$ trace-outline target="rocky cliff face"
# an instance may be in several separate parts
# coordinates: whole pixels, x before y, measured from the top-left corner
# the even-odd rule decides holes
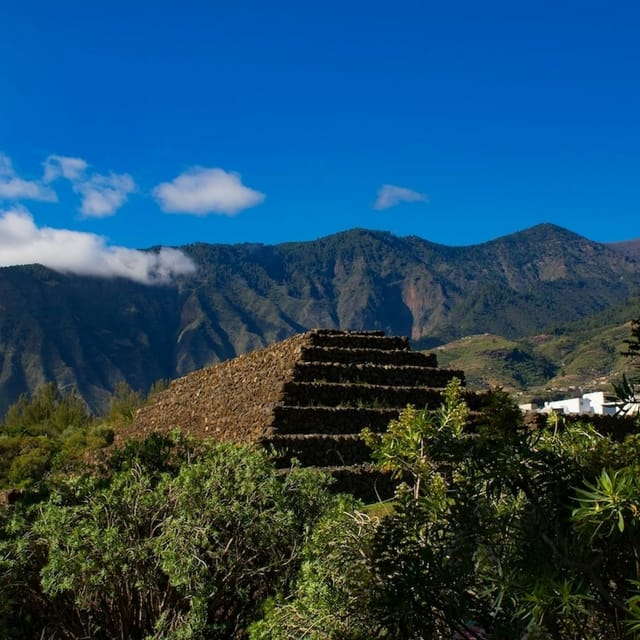
[[[433,345],[470,334],[491,332],[513,337],[539,332],[550,323],[581,318],[640,291],[640,265],[629,252],[590,241],[558,227],[543,225],[484,244],[470,247],[445,247],[417,238],[398,238],[388,233],[354,230],[311,242],[276,245],[193,245],[182,248],[198,264],[198,272],[166,286],[147,286],[119,279],[102,279],[59,274],[39,266],[0,268],[0,413],[23,392],[32,391],[45,380],[54,380],[62,387],[76,386],[92,408],[99,411],[119,380],[126,380],[133,388],[145,390],[158,378],[172,378],[275,342],[313,327],[382,330],[394,335],[408,335],[419,345]]]

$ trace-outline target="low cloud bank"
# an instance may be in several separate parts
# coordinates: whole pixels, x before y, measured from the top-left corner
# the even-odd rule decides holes
[[[197,268],[190,258],[177,249],[163,248],[155,253],[108,245],[103,237],[93,234],[47,227],[38,228],[29,212],[21,206],[8,211],[0,212],[0,267],[38,263],[60,272],[103,277],[121,277],[145,284],[158,284],[170,282],[175,276],[193,274]]]

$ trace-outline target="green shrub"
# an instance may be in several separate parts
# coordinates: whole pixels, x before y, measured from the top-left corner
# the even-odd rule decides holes
[[[200,443],[195,447],[183,438],[156,440],[120,454],[110,475],[85,475],[66,478],[49,498],[27,510],[21,505],[0,512],[0,601],[5,602],[2,622],[5,637],[114,638],[187,638],[240,639],[262,600],[286,588],[299,567],[301,548],[319,515],[330,502],[325,475],[311,470],[296,470],[280,475],[264,452],[245,447]],[[33,622],[25,632],[25,619]],[[160,455],[155,460],[150,453],[154,450]]]
[[[555,640],[621,640],[640,630],[640,522],[638,434],[632,434],[619,443],[599,433],[592,424],[555,421],[538,431],[525,428],[521,416],[505,393],[495,393],[486,414],[469,421],[458,383],[450,384],[442,407],[433,413],[407,408],[383,435],[365,434],[379,464],[410,484],[400,484],[392,511],[377,521],[348,507],[320,522],[305,551],[305,560],[293,591],[270,601],[261,620],[251,627],[251,640],[311,640],[362,639],[449,640],[468,626],[485,627],[493,640],[533,637]]]

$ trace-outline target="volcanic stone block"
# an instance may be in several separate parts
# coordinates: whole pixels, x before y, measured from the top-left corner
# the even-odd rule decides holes
[[[294,368],[293,377],[295,381],[304,382],[321,381],[332,382],[403,386],[421,386],[441,388],[445,387],[454,376],[464,381],[464,375],[462,371],[436,368],[429,366],[399,365],[377,365],[369,363],[364,364],[312,362],[297,362]]]
[[[395,409],[351,408],[319,407],[278,406],[273,409],[273,434],[304,434],[315,433],[338,434],[357,434],[365,427],[369,427],[373,431],[380,432],[385,430],[390,420],[398,418],[399,411]]]
[[[277,435],[264,440],[262,445],[273,447],[277,454],[277,464],[281,467],[286,467],[291,465],[293,458],[302,466],[328,467],[333,466],[346,466],[368,462],[370,458],[370,449],[358,435],[351,435],[308,434],[310,435]]]
[[[391,337],[369,333],[355,332],[330,332],[312,331],[309,334],[311,344],[315,346],[334,347],[353,349],[400,350],[409,350],[409,341],[407,337]]]
[[[398,349],[386,350],[379,350],[360,348],[343,348],[327,347],[304,345],[301,351],[301,361],[312,362],[359,364],[392,365],[403,366],[407,365],[431,367],[437,366],[436,356],[432,354],[426,354]]]
[[[291,381],[284,384],[284,401],[286,405],[297,406],[352,407],[403,408],[410,404],[422,408],[439,406],[442,401],[443,390],[429,387],[375,385],[350,383],[304,382]]]

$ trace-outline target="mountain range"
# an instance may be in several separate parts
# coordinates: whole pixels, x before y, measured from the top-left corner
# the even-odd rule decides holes
[[[118,278],[101,278],[60,273],[38,265],[0,268],[0,414],[22,393],[32,391],[45,381],[54,380],[61,389],[75,387],[93,410],[100,412],[118,383],[125,380],[133,389],[147,390],[154,381],[176,377],[312,328],[381,329],[392,335],[409,335],[415,348],[432,348],[468,335],[490,333],[513,339],[543,332],[549,325],[574,321],[636,296],[640,290],[640,241],[604,245],[548,223],[477,245],[456,247],[439,245],[417,237],[397,237],[387,232],[356,229],[312,241],[270,245],[254,244],[220,245],[199,243],[179,248],[197,264],[196,274],[176,277],[170,284],[148,285]]]

